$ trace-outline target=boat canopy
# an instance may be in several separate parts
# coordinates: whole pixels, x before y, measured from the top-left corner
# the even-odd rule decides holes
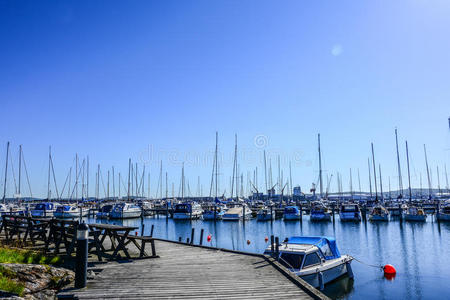
[[[336,259],[341,257],[340,253],[337,247],[336,240],[331,237],[310,236],[312,237],[290,237],[286,243],[293,244],[301,244],[314,245],[318,247],[323,256],[327,260]]]
[[[296,206],[287,206],[286,208],[285,206],[284,212],[290,214],[294,213],[295,214],[300,212],[298,207]]]

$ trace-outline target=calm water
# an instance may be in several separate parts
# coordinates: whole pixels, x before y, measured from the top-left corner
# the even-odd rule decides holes
[[[385,279],[381,270],[353,261],[352,265],[355,277],[352,281],[344,278],[327,286],[324,292],[332,298],[349,299],[450,299],[450,223],[438,224],[430,215],[426,223],[408,223],[395,220],[388,223],[341,223],[337,217],[335,223],[311,223],[308,216],[304,216],[303,221],[289,222],[278,220],[271,222],[259,222],[252,220],[242,222],[182,221],[166,220],[165,216],[144,218],[145,234],[149,234],[151,225],[154,224],[154,236],[166,239],[177,240],[180,236],[185,241],[191,235],[191,227],[195,228],[195,243],[199,242],[200,229],[205,229],[204,243],[219,247],[258,253],[262,253],[267,245],[264,239],[272,234],[282,239],[296,235],[323,235],[336,237],[341,254],[349,254],[369,264],[379,265],[392,264],[397,270],[397,276],[391,280]],[[117,220],[105,222],[141,227],[141,219],[131,219],[122,221]],[[209,233],[213,236],[211,243],[206,243],[206,237]],[[93,218],[88,222],[96,222]],[[247,239],[252,243],[247,245]]]

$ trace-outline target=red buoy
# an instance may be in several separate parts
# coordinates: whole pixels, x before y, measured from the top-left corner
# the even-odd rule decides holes
[[[249,241],[251,240],[247,240],[247,245],[250,245],[251,242]]]
[[[209,234],[207,237],[207,242],[211,242],[212,238],[213,237]]]
[[[267,243],[269,239],[266,235],[265,240],[266,244]]]
[[[136,237],[138,234],[137,230],[135,233]]]
[[[394,268],[395,267],[389,264],[386,264],[383,268],[384,274],[392,275],[396,274],[396,269]]]

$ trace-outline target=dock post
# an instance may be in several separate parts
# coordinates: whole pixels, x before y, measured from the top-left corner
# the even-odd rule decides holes
[[[76,237],[77,237],[76,265],[75,276],[75,288],[83,288],[86,286],[87,276],[88,252],[88,226],[84,223],[78,224]]]
[[[154,236],[153,235],[154,228],[154,224],[152,224],[150,233],[150,237]]]
[[[400,221],[402,221],[403,216],[401,206],[401,204],[398,205],[398,210]]]
[[[271,255],[273,258],[274,254],[274,235],[271,235],[270,239],[271,241]]]
[[[278,260],[279,252],[279,237],[275,237],[275,256]]]
[[[299,205],[300,211],[300,221],[302,221],[302,217],[303,213],[302,207],[303,206]]]
[[[204,230],[202,227],[200,234],[200,243],[198,244],[202,245],[203,239]]]
[[[168,206],[167,198],[166,201],[166,219],[170,218],[169,217],[169,213]]]
[[[271,204],[270,208],[271,216],[271,223],[273,220],[274,219],[277,217],[273,215],[273,207]],[[273,245],[273,240],[272,243]]]
[[[335,205],[336,204],[332,203],[332,214],[333,224],[335,221]]]
[[[189,236],[186,240],[186,243],[189,244],[190,242]]]
[[[242,207],[243,221],[245,225],[245,217],[246,219],[245,210],[245,205],[243,205]]]
[[[144,209],[142,205],[141,207],[141,220],[143,220],[144,216]]]
[[[217,206],[215,203],[214,208],[214,222],[216,222],[216,216],[217,210]]]
[[[191,236],[191,240],[190,238],[191,244],[193,244],[194,238],[194,233],[195,229],[193,228],[192,227]]]
[[[82,211],[83,209],[80,205],[80,212],[79,219],[81,223],[82,217]]]
[[[144,236],[144,231],[145,225],[146,224],[142,223],[141,232],[141,236]]]
[[[180,242],[182,242],[182,237],[180,236],[178,240]]]

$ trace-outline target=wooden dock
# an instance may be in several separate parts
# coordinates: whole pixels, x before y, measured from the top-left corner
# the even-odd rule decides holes
[[[67,299],[196,299],[324,299],[328,298],[299,278],[290,274],[286,269],[270,258],[260,255],[255,255],[229,250],[190,245],[176,242],[157,240],[156,245],[159,258],[144,259],[121,262],[111,262],[96,265],[92,268],[96,274],[94,278],[88,281],[87,287],[79,290],[71,289],[61,292],[57,297]]]

